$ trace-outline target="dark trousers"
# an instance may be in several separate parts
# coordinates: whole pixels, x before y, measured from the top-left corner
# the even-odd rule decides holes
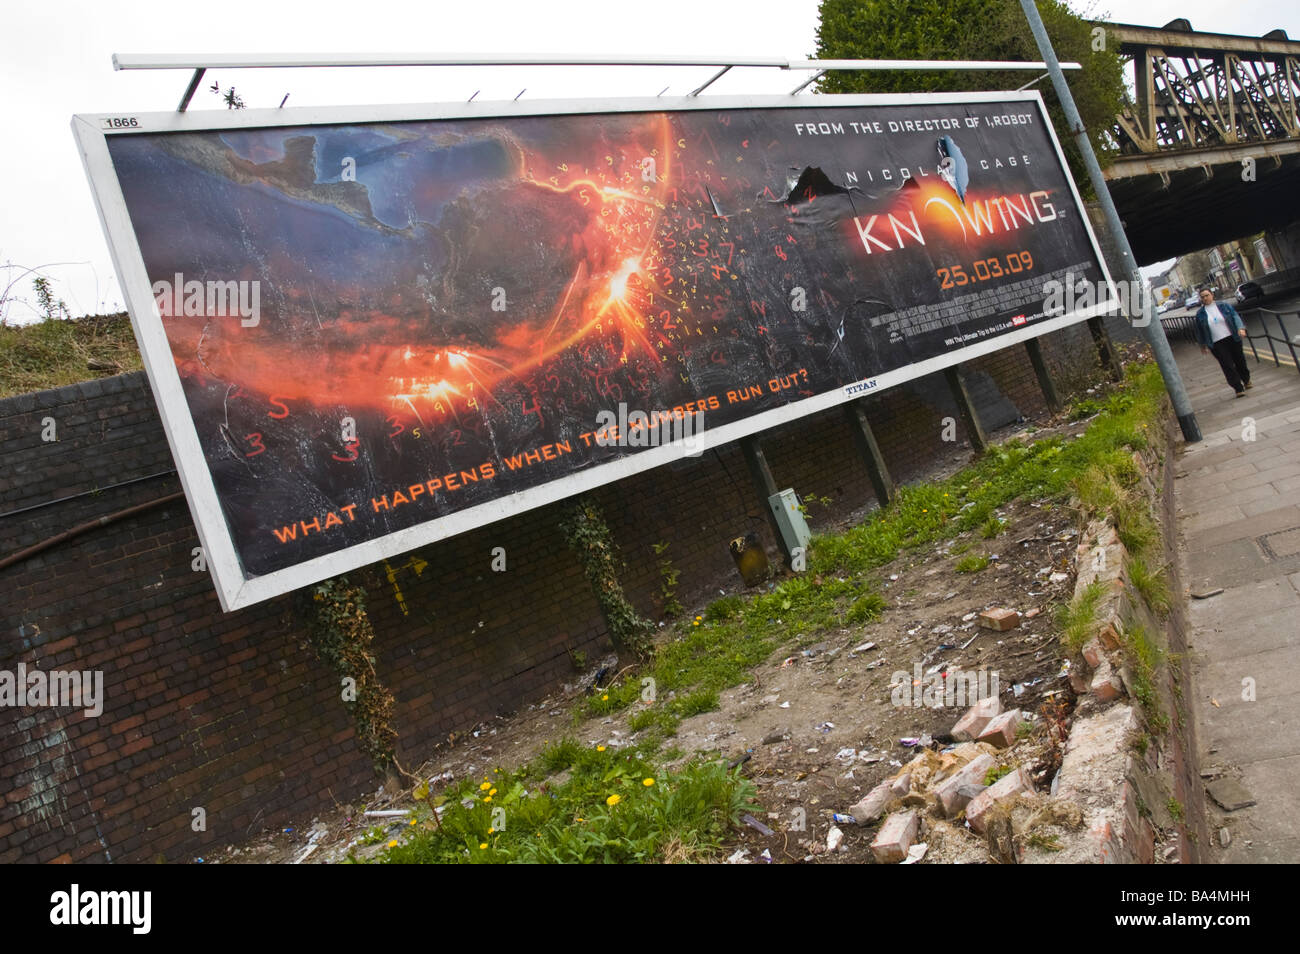
[[[1239,336],[1234,334],[1211,344],[1211,348],[1222,369],[1228,384],[1239,393],[1250,380],[1250,375]]]

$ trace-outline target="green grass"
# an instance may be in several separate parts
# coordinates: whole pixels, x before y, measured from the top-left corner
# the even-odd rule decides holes
[[[965,573],[973,573],[981,571],[987,568],[990,563],[989,557],[985,555],[977,555],[973,554],[964,557],[955,563],[954,568],[956,572]]]
[[[141,370],[142,364],[128,317],[124,314],[87,317],[74,320],[51,320],[18,327],[0,326],[0,398],[58,387],[102,377],[106,374]],[[90,371],[87,365],[92,360],[121,369],[102,372]]]
[[[846,623],[857,624],[872,622],[880,618],[887,606],[885,599],[880,594],[872,592],[853,600],[845,614],[844,618]]]
[[[694,761],[675,773],[665,771],[641,748],[599,751],[568,738],[554,744],[517,772],[494,771],[480,783],[468,778],[435,800],[447,806],[439,827],[434,827],[428,808],[417,802],[416,824],[404,831],[374,859],[380,863],[622,863],[706,860],[715,854],[754,799],[754,785],[720,762]],[[563,784],[542,786],[545,779],[566,770],[571,774]]]
[[[1103,582],[1092,582],[1075,595],[1068,604],[1061,606],[1057,614],[1057,622],[1062,630],[1062,642],[1070,652],[1078,652],[1099,630],[1098,615],[1101,603],[1109,587]]]
[[[1007,522],[996,516],[991,516],[979,527],[981,536],[985,539],[994,539],[1003,532],[1007,525]]]
[[[1151,638],[1144,626],[1137,624],[1129,627],[1123,636],[1123,643],[1130,666],[1133,684],[1131,688],[1133,695],[1143,707],[1153,730],[1160,734],[1167,730],[1169,723],[1168,715],[1162,710],[1159,695],[1155,687],[1155,674],[1163,659],[1163,651]]]
[[[1134,586],[1151,609],[1162,618],[1168,615],[1172,605],[1172,595],[1164,566],[1153,570],[1142,556],[1131,556],[1128,561],[1128,575]]]

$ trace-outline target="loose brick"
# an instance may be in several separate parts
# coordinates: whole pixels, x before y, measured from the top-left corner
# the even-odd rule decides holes
[[[938,800],[945,814],[950,817],[956,814],[964,808],[971,798],[968,786],[982,785],[984,776],[995,764],[994,759],[986,753],[981,753],[951,776],[932,788],[932,792]]]
[[[919,826],[919,816],[914,809],[888,816],[872,843],[871,849],[877,862],[886,864],[901,862],[906,856],[908,850],[915,841]]]
[[[1033,791],[1033,782],[1028,772],[1023,766],[1000,779],[973,798],[966,807],[966,819],[973,830],[980,834],[984,834],[984,823],[987,812],[998,803],[1008,800],[1021,793]]]
[[[986,742],[999,748],[1009,747],[1015,741],[1019,725],[1024,720],[1022,711],[1015,709],[1002,714],[991,721],[979,737],[979,741]]]
[[[978,738],[981,733],[992,719],[1001,713],[1001,707],[1000,700],[995,696],[990,696],[971,707],[953,727],[951,731],[953,738],[959,741],[971,741]]]
[[[1021,617],[1017,611],[1004,608],[996,608],[981,612],[978,618],[979,626],[996,631],[1005,631],[1018,627]]]
[[[864,825],[873,823],[879,818],[888,802],[894,797],[891,781],[887,780],[880,783],[865,796],[850,808],[850,813],[859,824]]]

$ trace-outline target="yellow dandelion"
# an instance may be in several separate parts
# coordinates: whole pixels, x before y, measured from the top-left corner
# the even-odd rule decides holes
[[[392,848],[398,846],[399,842],[395,840],[390,840],[387,844],[387,848]]]
[[[606,799],[606,804],[611,807],[617,805],[621,800],[621,796],[617,794],[613,794]]]
[[[492,788],[489,792],[489,797],[493,796],[497,793],[497,789],[496,788]]]
[[[491,788],[491,783],[485,780],[479,787],[481,791],[485,791]]]
[[[606,746],[602,745],[599,745],[596,747],[598,752],[602,752],[606,751]]]
[[[489,795],[484,798],[484,803],[490,802],[492,801],[492,797],[493,796]]]
[[[604,694],[603,696],[602,694],[602,701],[607,701],[609,698],[608,694]]]
[[[642,784],[647,787],[651,787],[655,784],[655,780],[651,776],[644,779]]]
[[[488,834],[493,834],[496,830],[492,827],[491,826],[488,830]]]
[[[485,850],[488,848],[488,844],[485,842],[479,845],[480,850]]]
[[[417,820],[413,818],[412,818],[409,823],[410,826],[414,826],[417,824]]]

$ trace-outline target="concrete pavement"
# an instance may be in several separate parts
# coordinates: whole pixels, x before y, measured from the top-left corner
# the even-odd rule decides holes
[[[1238,778],[1258,804],[1228,814],[1207,799],[1212,845],[1203,857],[1229,863],[1300,863],[1300,634],[1300,371],[1289,365],[1256,364],[1246,349],[1254,386],[1243,399],[1235,399],[1213,355],[1202,355],[1196,345],[1174,344],[1174,352],[1205,440],[1182,450],[1176,462],[1175,496],[1182,540],[1182,577],[1192,594],[1222,587],[1223,593],[1206,599],[1191,599],[1188,613],[1193,674],[1192,696],[1202,771],[1223,767],[1227,776]],[[1221,849],[1215,832],[1225,826],[1231,834],[1230,846]]]

